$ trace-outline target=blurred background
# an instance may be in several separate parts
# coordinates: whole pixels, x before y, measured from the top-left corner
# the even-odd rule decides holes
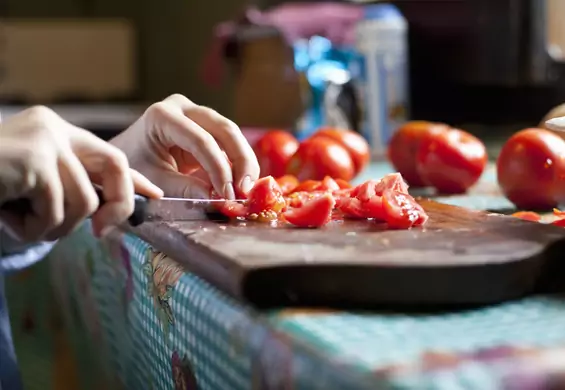
[[[238,84],[243,82],[246,94],[267,97],[271,91],[263,84],[241,79],[245,72],[221,61],[227,76],[213,88],[203,77],[204,61],[213,49],[214,28],[218,23],[239,18],[246,7],[255,6],[263,10],[284,3],[276,0],[256,1],[252,4],[243,0],[210,0],[205,2],[178,0],[156,1],[66,0],[1,0],[0,5],[0,101],[3,111],[14,111],[22,105],[38,103],[62,106],[63,112],[75,118],[77,110],[68,111],[68,104],[85,108],[77,119],[93,129],[120,129],[142,108],[175,92],[182,93],[201,104],[207,105],[239,120],[243,126],[289,126],[296,118],[283,118],[273,109],[272,117],[258,118],[238,112]],[[549,108],[565,99],[563,55],[565,35],[558,16],[565,13],[565,3],[559,0],[398,0],[390,2],[396,4],[408,24],[409,94],[410,118],[462,123],[502,124],[512,122],[537,122]],[[268,35],[261,34],[241,39],[238,66],[254,68],[257,63],[273,61],[285,47],[274,48]],[[104,104],[105,110],[94,110],[93,104]],[[284,107],[292,117],[294,108]],[[270,83],[277,84],[276,77],[271,75]],[[271,97],[270,104],[282,105]]]

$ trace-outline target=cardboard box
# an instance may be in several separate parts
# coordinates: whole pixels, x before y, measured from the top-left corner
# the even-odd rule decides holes
[[[137,90],[135,35],[132,25],[125,20],[103,20],[81,19],[57,20],[5,20],[0,23],[0,36],[2,44],[0,48],[0,98],[5,100],[16,99],[28,103],[45,103],[77,99],[86,100],[104,100],[131,97]]]

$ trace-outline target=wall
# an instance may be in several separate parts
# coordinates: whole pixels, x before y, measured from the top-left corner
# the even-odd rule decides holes
[[[209,105],[229,115],[231,92],[229,85],[219,90],[212,90],[203,84],[198,73],[201,61],[209,41],[213,25],[219,21],[231,18],[246,0],[208,0],[204,1],[192,0],[119,0],[0,0],[2,14],[12,17],[124,17],[133,21],[138,28],[139,34],[140,98],[146,101],[154,101],[176,92],[183,93],[199,103]]]

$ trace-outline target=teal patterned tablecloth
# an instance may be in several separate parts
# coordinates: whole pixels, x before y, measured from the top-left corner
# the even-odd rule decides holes
[[[153,250],[149,244],[134,236],[116,231],[101,241],[94,238],[87,224],[72,236],[61,242],[51,254],[49,261],[56,297],[79,358],[81,389],[145,389],[260,390],[437,389],[453,390],[462,389],[507,389],[528,390],[565,388],[565,299],[560,296],[536,296],[485,308],[464,311],[420,314],[371,312],[345,312],[328,309],[283,309],[260,312],[228,297],[197,276],[186,272],[172,259]],[[492,188],[492,171],[484,177],[484,189],[468,196],[441,199],[447,202],[476,208],[505,209],[511,207]],[[388,167],[379,167],[365,175],[381,176]]]

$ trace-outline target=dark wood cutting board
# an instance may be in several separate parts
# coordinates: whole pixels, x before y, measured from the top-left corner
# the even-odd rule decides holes
[[[264,307],[284,305],[316,305],[347,306],[402,305],[488,304],[516,298],[535,291],[558,290],[565,286],[565,229],[490,213],[474,211],[421,198],[420,202],[431,218],[425,228],[408,230],[387,230],[386,225],[367,221],[336,221],[321,229],[275,228],[258,223],[221,223],[210,221],[188,222],[146,223],[133,231],[160,251],[182,263],[185,267],[233,297]]]

